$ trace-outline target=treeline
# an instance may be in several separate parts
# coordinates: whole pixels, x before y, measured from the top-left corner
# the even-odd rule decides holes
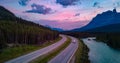
[[[38,24],[36,24],[32,22],[24,20],[20,18],[18,18],[13,14],[4,8],[0,6],[0,49],[1,49],[7,46],[7,44],[17,44],[15,45],[20,44],[43,44],[44,42],[53,40],[57,38],[58,38],[59,34],[57,31],[50,30],[49,28],[42,26]]]
[[[100,33],[96,35],[97,40],[98,40],[102,41],[106,43],[111,47],[118,49],[120,49],[120,33]]]
[[[79,38],[81,38],[92,37],[96,35],[94,33],[82,32],[76,32],[68,31],[64,31],[66,32],[62,32],[60,33],[65,34]]]
[[[96,37],[96,41],[97,40],[104,42],[109,46],[116,49],[120,49],[120,33],[118,32],[77,32],[68,31],[64,32],[61,32],[61,33],[73,36],[79,38],[93,37]]]

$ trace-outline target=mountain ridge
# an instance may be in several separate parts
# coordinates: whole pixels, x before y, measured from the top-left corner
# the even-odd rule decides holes
[[[97,16],[92,19],[92,21],[85,26],[84,27],[71,30],[71,31],[78,32],[94,32],[94,31],[96,28],[100,28],[100,29],[96,31],[96,32],[99,31],[98,32],[103,29],[100,27],[105,27],[111,25],[113,26],[113,24],[120,24],[120,13],[117,12],[116,9],[113,9],[113,11],[108,10],[108,11],[102,13],[97,15]],[[112,29],[117,29],[113,32],[119,32],[117,30],[120,26]],[[109,32],[109,29],[108,31],[106,30],[105,32]],[[103,32],[105,31],[101,31]],[[106,29],[107,29],[107,28],[106,27]],[[92,30],[93,30],[93,31],[92,31]]]

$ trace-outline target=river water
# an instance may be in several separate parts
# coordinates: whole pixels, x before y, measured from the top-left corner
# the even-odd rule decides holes
[[[91,62],[92,63],[120,63],[120,50],[115,50],[111,48],[104,43],[102,42],[98,42],[94,40],[91,38],[86,38],[81,40],[85,41],[84,42],[88,47],[90,49],[89,54],[89,59]]]

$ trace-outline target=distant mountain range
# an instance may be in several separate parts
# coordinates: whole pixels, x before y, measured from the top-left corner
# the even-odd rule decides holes
[[[97,16],[93,18],[91,22],[85,26],[84,27],[71,30],[71,31],[76,32],[120,32],[120,13],[117,12],[116,9],[113,9],[113,11],[110,11],[110,10],[97,15]]]
[[[65,31],[63,29],[57,28],[51,28],[51,30],[59,31],[60,32]]]
[[[60,32],[65,31],[63,29],[59,28],[55,28],[48,25],[46,25],[44,26],[52,30]]]

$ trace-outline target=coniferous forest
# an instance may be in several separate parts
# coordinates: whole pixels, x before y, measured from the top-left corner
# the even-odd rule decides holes
[[[22,19],[17,17],[12,13],[4,8],[0,6],[0,49],[4,48],[8,46],[8,44],[20,45],[21,44],[42,44],[47,41],[53,40],[57,38],[58,38],[59,35],[57,31],[54,31],[48,28],[32,22],[25,20]]]

